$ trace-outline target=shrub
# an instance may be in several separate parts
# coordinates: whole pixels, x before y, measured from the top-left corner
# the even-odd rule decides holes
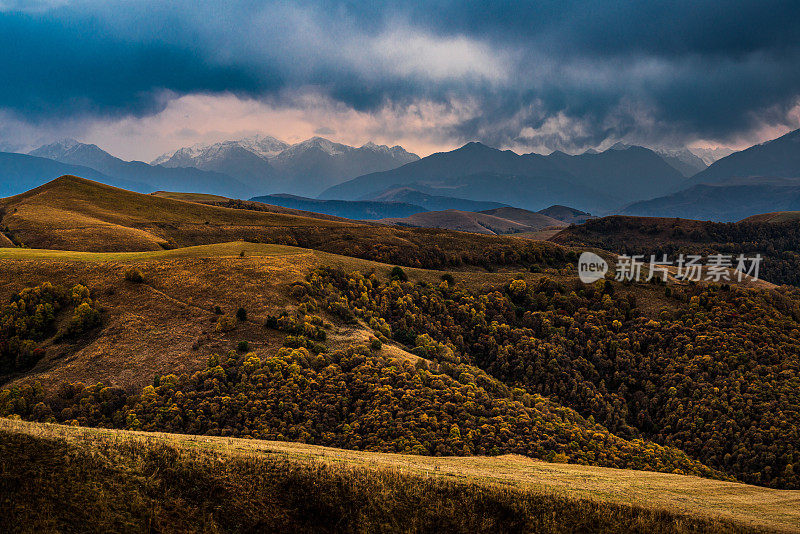
[[[398,266],[394,266],[390,272],[390,278],[394,280],[407,281],[408,277],[404,270]]]
[[[237,323],[235,318],[229,315],[224,315],[219,318],[216,325],[215,330],[218,332],[227,332],[232,330],[236,328]]]
[[[238,342],[237,347],[238,351],[241,352],[248,352],[249,350],[249,342],[244,340]]]
[[[242,322],[247,320],[247,313],[244,307],[239,307],[236,313],[236,317],[239,321],[243,321]]]
[[[71,336],[76,336],[89,330],[100,324],[101,319],[99,311],[91,306],[90,302],[83,302],[76,308],[75,312],[66,328],[66,335]]]
[[[141,283],[144,281],[144,277],[141,271],[137,268],[133,267],[129,267],[124,274],[125,280],[135,283]]]

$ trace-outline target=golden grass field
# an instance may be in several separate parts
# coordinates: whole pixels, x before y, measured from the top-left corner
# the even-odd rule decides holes
[[[48,438],[59,438],[88,447],[100,443],[119,444],[132,441],[166,444],[181,450],[212,452],[221,458],[240,457],[275,457],[290,462],[318,462],[338,466],[385,470],[429,477],[436,477],[483,485],[494,485],[574,498],[637,506],[659,511],[664,510],[699,518],[731,521],[739,525],[765,531],[800,532],[800,491],[779,490],[689,476],[544,462],[513,455],[493,457],[432,457],[353,451],[297,443],[160,433],[151,433],[66,426],[0,419],[0,430]]]

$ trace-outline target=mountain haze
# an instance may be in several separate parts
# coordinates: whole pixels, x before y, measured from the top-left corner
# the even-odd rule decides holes
[[[638,147],[572,156],[559,152],[546,156],[535,154],[519,155],[509,150],[503,151],[473,142],[450,152],[437,153],[393,170],[365,175],[328,189],[319,197],[345,199],[368,198],[391,188],[406,187],[419,190],[429,194],[508,204],[532,210],[538,210],[554,204],[566,204],[588,211],[609,210],[642,198],[650,198],[671,191],[684,180],[683,176],[651,150]]]
[[[774,179],[754,178],[752,179],[731,180],[723,183],[709,184],[699,184],[673,194],[645,201],[633,203],[622,210],[621,214],[652,217],[677,217],[690,219],[732,222],[754,215],[768,212],[800,210],[800,179]]]
[[[323,189],[365,173],[392,169],[420,158],[398,146],[391,147],[369,143],[358,148],[317,137],[292,145],[270,136],[255,136],[238,140],[231,140],[209,145],[196,145],[165,154],[155,159],[152,163],[166,167],[191,167],[224,173],[237,178],[249,186],[254,194],[289,193],[307,196],[319,194]]]
[[[704,170],[708,167],[704,160],[693,153],[689,149],[683,148],[675,149],[659,149],[655,151],[664,161],[677,170],[683,175],[688,178]]]
[[[622,204],[636,200],[653,197],[673,189],[684,181],[684,176],[652,150],[639,146],[611,147],[613,148],[597,154],[568,155],[562,152],[554,152],[549,157],[561,168],[573,176],[573,182],[584,187],[589,187],[604,192]],[[618,206],[608,206],[613,209]]]
[[[408,203],[420,206],[429,211],[440,211],[453,209],[464,211],[480,211],[497,208],[506,206],[504,204],[496,202],[486,202],[443,196],[431,195],[409,187],[400,187],[388,189],[376,195],[368,195],[362,200],[370,200],[386,202],[399,202]]]
[[[246,196],[249,191],[248,187],[238,180],[228,175],[217,172],[206,171],[193,168],[168,168],[160,166],[152,166],[140,161],[125,161],[102,150],[97,145],[81,143],[74,140],[67,139],[43,146],[30,152],[30,155],[47,158],[64,163],[88,167],[114,179],[146,184],[150,191],[165,189],[175,191],[208,193],[229,196]]]
[[[321,200],[286,194],[277,194],[251,198],[252,201],[310,212],[318,213],[353,219],[367,220],[382,219],[388,217],[404,217],[425,211],[423,207],[412,204],[399,202],[363,201]]]
[[[691,178],[687,184],[693,185],[704,183],[718,183],[738,178],[764,177],[771,178],[793,178],[800,177],[800,128],[775,139],[732,154],[717,161],[704,171],[699,173]]]
[[[0,197],[11,196],[36,187],[46,182],[67,174],[81,175],[89,179],[115,186],[139,192],[146,192],[150,190],[150,186],[142,183],[121,179],[113,178],[91,168],[78,165],[63,163],[46,158],[16,153],[0,152]]]

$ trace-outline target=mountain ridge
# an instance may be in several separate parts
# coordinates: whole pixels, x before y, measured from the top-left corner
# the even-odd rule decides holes
[[[609,210],[641,198],[652,197],[654,192],[668,192],[686,178],[651,150],[633,146],[624,150],[610,150],[597,154],[588,153],[576,156],[555,152],[548,156],[533,153],[520,155],[508,150],[499,150],[477,142],[472,142],[450,152],[439,152],[389,171],[367,174],[327,189],[318,197],[325,199],[348,199],[363,198],[393,187],[412,187],[428,193],[476,200],[493,201],[517,206],[534,211],[555,204],[573,205],[588,211]]]
[[[112,178],[147,184],[151,191],[163,189],[176,191],[209,193],[227,196],[246,195],[249,188],[238,180],[225,174],[193,168],[169,168],[161,166],[152,166],[142,161],[125,161],[112,155],[93,144],[82,143],[67,139],[39,147],[29,153],[29,155],[46,158],[63,163],[88,167]]]
[[[420,158],[397,145],[391,147],[370,142],[358,147],[337,143],[320,136],[316,136],[298,143],[290,144],[270,136],[254,136],[237,140],[229,140],[207,145],[198,144],[161,155],[151,163],[167,167],[191,167],[220,172],[237,177],[246,177],[252,186],[252,191],[255,195],[287,193],[305,196],[318,193],[326,187],[367,172],[390,169]]]

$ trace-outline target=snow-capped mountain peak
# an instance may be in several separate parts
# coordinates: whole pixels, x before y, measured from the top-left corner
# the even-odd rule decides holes
[[[244,138],[238,141],[238,145],[260,156],[268,159],[276,156],[291,146],[287,143],[272,136],[258,134],[250,137]]]
[[[331,156],[337,156],[353,150],[353,148],[346,145],[333,142],[323,137],[316,136],[292,146],[291,149],[303,150],[311,148],[315,148],[320,150]]]

